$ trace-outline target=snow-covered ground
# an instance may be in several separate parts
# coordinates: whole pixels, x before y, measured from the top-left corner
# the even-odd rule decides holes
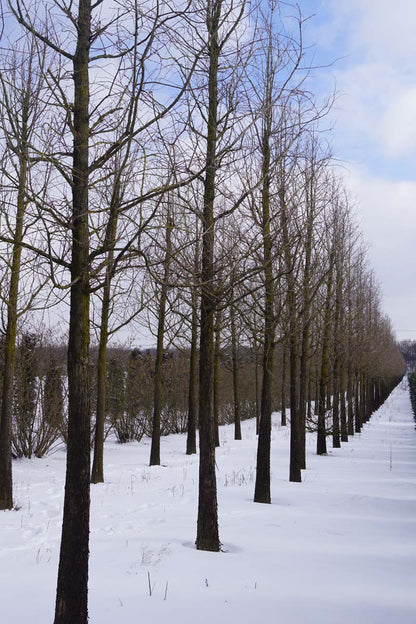
[[[362,433],[324,457],[314,455],[314,435],[308,439],[308,466],[302,484],[288,483],[289,430],[278,426],[276,415],[272,446],[272,505],[253,504],[256,440],[253,421],[243,423],[243,441],[234,441],[232,427],[221,428],[221,446],[217,454],[221,553],[206,553],[195,550],[198,458],[185,456],[185,436],[179,435],[162,439],[162,467],[148,467],[150,446],[147,441],[125,445],[108,442],[105,449],[106,484],[92,486],[89,611],[91,624],[151,622],[155,624],[254,624],[258,622],[289,623],[415,624],[416,620],[416,432],[406,385],[404,381],[365,427]],[[46,458],[14,462],[15,501],[19,511],[0,512],[0,554],[1,620],[2,624],[52,623],[60,538],[65,460],[63,450]]]

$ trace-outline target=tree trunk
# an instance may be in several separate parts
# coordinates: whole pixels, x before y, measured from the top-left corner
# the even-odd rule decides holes
[[[29,121],[32,93],[29,86],[24,90],[21,117],[21,126],[18,130],[18,135],[14,138],[18,146],[19,160],[16,220],[14,232],[10,278],[7,305],[7,321],[4,345],[4,364],[2,378],[1,416],[0,423],[0,510],[12,509],[13,505],[12,461],[11,446],[11,430],[13,399],[13,384],[15,364],[17,328],[17,312],[20,275],[24,217],[27,203],[27,190]]]
[[[361,382],[360,375],[358,371],[356,371],[355,376],[354,406],[355,428],[355,433],[360,433],[361,429],[361,408],[360,404],[361,386]]]
[[[351,369],[348,369],[347,378],[347,420],[348,436],[354,436],[354,386],[353,373]]]
[[[241,417],[239,391],[239,375],[238,364],[237,341],[235,321],[235,313],[234,304],[231,304],[231,327],[232,349],[232,360],[233,382],[234,413],[234,440],[242,440],[241,427]]]
[[[12,255],[12,260],[7,308],[7,323],[4,347],[4,364],[2,386],[2,398],[0,428],[0,510],[12,509],[13,503],[12,465],[11,444],[11,426],[13,399],[13,384],[15,364],[17,325],[17,311],[21,258],[21,244],[23,236],[23,222],[26,200],[26,174],[27,164],[25,158],[20,158],[19,185],[16,222]]]
[[[221,14],[222,2],[213,0],[208,6],[207,17],[209,66],[206,168],[204,184],[204,192],[202,230],[201,298],[200,360],[199,373],[199,414],[200,436],[199,492],[196,546],[198,550],[219,551],[220,545],[218,525],[217,492],[215,466],[215,449],[213,408],[214,336],[214,318],[216,306],[216,300],[214,292],[214,210],[216,163],[218,91],[218,68],[220,49],[218,38],[219,25]]]
[[[270,176],[271,150],[270,146],[272,123],[271,91],[272,87],[270,70],[271,66],[271,42],[268,51],[265,97],[263,119],[263,130],[261,150],[262,160],[262,187],[261,194],[264,288],[264,327],[262,388],[261,411],[257,452],[256,477],[254,497],[254,502],[271,503],[270,480],[271,421],[272,405],[272,387],[274,360],[275,338],[274,291],[273,258],[273,246],[271,234],[270,215]]]
[[[116,177],[110,209],[109,219],[106,231],[106,245],[108,248],[108,254],[103,292],[101,315],[100,333],[97,366],[97,397],[95,433],[93,462],[91,476],[91,483],[100,483],[104,482],[104,436],[106,413],[106,384],[107,362],[107,349],[109,333],[108,328],[110,311],[111,293],[111,281],[113,276],[114,254],[114,250],[117,227],[117,217],[120,195],[120,182],[119,175],[116,173]]]
[[[336,273],[335,302],[334,327],[333,334],[333,349],[334,353],[333,372],[333,419],[332,438],[333,448],[341,448],[340,432],[340,379],[341,375],[340,354],[340,339],[339,335],[341,330],[340,324],[341,316],[342,294],[342,280],[341,269],[337,260],[335,269]]]
[[[279,192],[282,238],[284,250],[285,268],[287,276],[287,284],[288,288],[287,297],[287,305],[289,317],[289,365],[290,397],[290,459],[289,480],[292,482],[301,482],[301,467],[302,463],[300,443],[301,445],[301,439],[300,422],[298,404],[298,335],[296,301],[296,283],[294,271],[294,258],[290,246],[290,240],[288,222],[288,214],[286,202],[284,182],[282,182]]]
[[[168,287],[172,249],[171,238],[173,224],[173,220],[168,212],[166,227],[166,236],[165,240],[166,246],[165,256],[163,264],[164,268],[163,280],[160,291],[156,356],[154,374],[154,400],[150,462],[149,466],[160,465],[160,447],[161,425],[162,397],[162,374],[166,310]]]
[[[325,303],[322,342],[321,369],[319,383],[319,399],[318,422],[317,445],[317,455],[327,454],[326,437],[326,398],[329,379],[329,338],[331,318],[331,302],[332,292],[333,270],[333,261],[334,251],[330,252],[330,264],[327,283],[327,290]]]
[[[310,289],[312,248],[314,224],[315,196],[315,179],[314,170],[315,160],[314,152],[311,156],[311,174],[305,185],[307,208],[307,224],[305,242],[305,257],[302,284],[303,282],[302,295],[303,301],[302,324],[302,329],[300,353],[299,392],[299,424],[300,430],[299,434],[300,438],[299,443],[299,461],[302,469],[306,469],[306,409],[307,389],[309,377],[308,364],[309,358],[310,316],[311,300]]]
[[[192,307],[191,330],[191,342],[189,370],[188,413],[186,453],[187,455],[196,454],[196,439],[197,417],[197,350],[198,328],[196,290],[193,286],[192,295]]]
[[[287,351],[286,344],[287,343],[283,342],[282,366],[281,377],[281,426],[287,426],[286,411],[286,367]]]
[[[220,446],[219,429],[220,404],[219,389],[219,384],[221,361],[221,311],[218,311],[216,315],[214,333],[215,338],[214,353],[213,389],[214,428],[214,443],[217,448]]]
[[[71,284],[70,303],[70,320],[68,350],[68,436],[67,459],[63,521],[56,597],[55,624],[88,624],[88,567],[89,545],[90,481],[90,420],[89,397],[89,278],[88,181],[89,97],[89,50],[91,30],[91,0],[80,0],[77,25],[78,33],[77,45],[73,61],[74,99],[73,125],[74,141],[73,145],[72,224]]]
[[[346,383],[345,385],[346,377],[346,373],[345,369],[341,365],[340,374],[340,415],[341,437],[341,442],[348,442],[348,426],[347,417],[346,394]]]
[[[310,384],[310,372],[308,364],[309,354],[309,322],[303,329],[302,335],[301,358],[300,364],[299,387],[299,410],[300,432],[300,461],[301,469],[306,469],[306,416],[308,397],[308,392]]]
[[[255,354],[255,397],[256,419],[256,436],[259,433],[260,415],[261,398],[260,393],[259,368],[259,355],[257,342],[256,340],[254,344]]]

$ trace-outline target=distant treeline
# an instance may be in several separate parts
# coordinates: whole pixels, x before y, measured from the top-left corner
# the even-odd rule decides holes
[[[409,388],[410,396],[413,412],[416,421],[416,373],[413,372],[408,374]]]
[[[404,340],[399,343],[399,348],[403,356],[408,372],[416,372],[416,341],[408,340]]]

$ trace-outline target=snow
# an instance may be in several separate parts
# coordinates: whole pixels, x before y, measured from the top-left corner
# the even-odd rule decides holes
[[[416,622],[416,433],[406,383],[402,382],[362,431],[340,449],[331,449],[326,457],[314,455],[315,435],[308,436],[307,470],[303,472],[303,484],[288,482],[289,429],[280,427],[277,413],[274,418],[272,446],[272,505],[253,504],[256,446],[254,422],[243,422],[243,441],[233,441],[233,427],[221,428],[221,446],[217,453],[220,536],[224,548],[220,554],[195,550],[198,458],[185,455],[185,436],[177,435],[162,439],[162,467],[148,467],[150,441],[120,445],[110,440],[105,447],[105,483],[92,486],[89,601],[89,612],[91,624],[152,622],[182,624],[278,622],[284,624],[330,623],[403,624]],[[14,494],[17,511],[0,512],[0,586],[2,590],[1,622],[9,624],[53,622],[53,617],[62,515],[65,454],[62,449],[47,458],[14,462]]]

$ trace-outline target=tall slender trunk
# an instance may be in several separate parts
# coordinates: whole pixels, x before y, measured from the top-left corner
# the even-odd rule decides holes
[[[56,596],[55,624],[88,624],[88,567],[89,545],[90,481],[90,421],[89,398],[89,299],[90,295],[89,270],[88,186],[89,92],[89,51],[91,31],[91,0],[79,0],[77,31],[77,45],[73,60],[74,100],[73,125],[72,220],[72,236],[70,318],[68,350],[68,440],[63,522]]]
[[[259,368],[259,354],[257,342],[255,339],[254,345],[254,349],[255,379],[255,403],[256,425],[256,436],[259,432],[260,416],[260,410],[261,402],[260,391]]]
[[[218,311],[215,318],[215,324],[214,335],[215,339],[214,350],[214,361],[213,384],[213,398],[214,420],[214,439],[215,447],[219,448],[220,444],[219,432],[220,408],[219,383],[220,379],[221,357],[221,318],[222,316],[221,311]]]
[[[187,437],[186,450],[186,454],[196,454],[196,439],[197,417],[197,347],[198,333],[197,292],[195,286],[192,289],[192,302],[191,325],[191,346],[190,351],[189,374],[188,409]]]
[[[158,316],[157,345],[154,373],[154,399],[152,429],[151,449],[150,458],[150,466],[156,465],[160,465],[160,447],[161,425],[162,399],[162,372],[164,348],[164,341],[168,285],[172,252],[172,248],[171,237],[173,225],[173,219],[168,211],[165,234],[165,255],[163,263],[164,272],[160,292]]]
[[[339,382],[339,378],[338,363],[335,364],[334,371],[333,396],[332,409],[332,440],[333,448],[341,448],[340,429],[340,403]]]
[[[254,497],[254,502],[271,503],[270,480],[271,422],[272,404],[272,386],[274,362],[275,332],[274,297],[273,250],[270,221],[270,174],[271,153],[270,144],[272,127],[271,86],[271,48],[269,44],[267,63],[267,80],[264,107],[261,151],[262,159],[262,181],[261,198],[264,287],[264,331],[263,354],[263,366],[261,410],[257,451],[256,477]]]
[[[301,431],[298,404],[298,334],[296,302],[296,283],[294,271],[294,258],[291,250],[288,221],[288,212],[286,202],[284,183],[282,183],[279,192],[282,238],[288,290],[287,295],[287,305],[289,317],[289,338],[288,342],[289,348],[290,414],[290,457],[289,480],[292,482],[301,482],[301,468],[302,462],[300,444],[301,446]]]
[[[283,343],[282,365],[281,376],[281,425],[285,427],[287,423],[286,414],[286,367],[287,353],[287,349],[285,341]]]
[[[299,459],[302,470],[306,468],[306,402],[307,388],[309,376],[308,372],[309,350],[310,319],[311,297],[310,293],[311,263],[314,222],[314,183],[315,177],[312,169],[312,173],[306,184],[307,218],[307,222],[305,246],[305,258],[303,276],[303,295],[302,330],[300,352],[299,395],[299,414],[300,438]]]
[[[359,371],[355,371],[354,388],[354,428],[356,433],[360,433],[361,429],[361,425],[360,402],[360,375]]]
[[[214,333],[214,318],[216,306],[216,298],[214,292],[214,210],[216,165],[218,90],[218,70],[220,50],[218,35],[222,4],[220,1],[213,1],[208,4],[207,18],[209,66],[208,85],[208,106],[206,160],[206,168],[204,186],[202,233],[201,296],[200,362],[199,371],[199,417],[200,433],[199,437],[200,449],[198,510],[196,547],[200,550],[220,551],[218,524],[217,493],[215,467],[215,449],[213,407]]]
[[[291,416],[290,441],[290,463],[289,480],[292,482],[301,482],[302,455],[301,450],[301,425],[299,417],[298,404],[298,355],[297,351],[298,347],[297,339],[296,318],[294,317],[291,324],[293,328],[289,344],[290,348],[289,360],[290,372],[290,412]]]
[[[300,463],[302,469],[306,469],[306,419],[307,399],[310,375],[308,364],[309,356],[309,332],[310,326],[309,322],[305,322],[302,333],[300,366],[299,385],[299,410],[300,432]]]
[[[334,358],[333,365],[333,417],[332,440],[334,448],[340,448],[341,444],[340,433],[341,435],[340,422],[340,379],[341,375],[340,348],[340,339],[339,334],[341,330],[340,324],[341,318],[342,292],[342,286],[343,286],[341,269],[336,262],[335,309],[334,320],[333,343]]]
[[[313,403],[312,394],[312,376],[311,367],[309,370],[308,388],[307,405],[307,411],[306,416],[307,422],[311,422],[312,418],[312,401]]]
[[[319,384],[319,399],[318,422],[317,445],[317,455],[327,454],[326,437],[326,416],[327,392],[329,380],[329,340],[331,321],[331,304],[333,276],[333,261],[334,251],[330,252],[330,263],[327,284],[327,289],[324,310],[324,315],[322,341],[322,345],[321,366]]]
[[[348,442],[348,425],[347,418],[346,395],[346,373],[345,369],[343,365],[341,365],[340,370],[340,420],[341,438],[341,442]]]
[[[198,226],[198,218],[196,224],[196,238],[194,258],[193,277],[194,281],[191,292],[191,304],[192,308],[191,317],[191,341],[189,371],[188,411],[187,435],[186,454],[196,454],[196,434],[198,415],[198,387],[197,389],[198,376],[198,312],[197,308],[198,304],[198,298],[197,279],[199,268],[199,249]]]
[[[347,424],[348,436],[354,436],[354,385],[353,372],[349,366],[347,374]]]
[[[366,421],[366,375],[361,368],[360,375],[360,392],[359,407],[359,411],[360,431],[362,426]]]
[[[91,474],[91,483],[100,483],[104,482],[104,438],[106,411],[106,385],[107,363],[107,349],[109,333],[108,328],[110,311],[111,295],[111,283],[113,275],[114,257],[114,249],[116,237],[118,209],[120,196],[120,183],[119,176],[117,175],[114,186],[112,201],[111,201],[109,218],[106,231],[106,244],[108,252],[103,291],[101,315],[100,332],[97,367],[97,393],[96,416],[93,462]]]
[[[240,408],[239,385],[238,353],[235,319],[235,311],[234,304],[231,304],[231,327],[232,349],[232,360],[233,382],[234,413],[234,440],[242,440],[241,427],[241,412]]]
[[[4,360],[1,407],[0,434],[0,510],[12,509],[13,505],[12,463],[11,446],[11,427],[13,396],[13,384],[15,364],[17,325],[17,316],[18,296],[20,275],[24,217],[26,209],[27,199],[26,193],[28,161],[28,141],[29,103],[26,95],[23,107],[19,161],[17,205],[16,220],[14,232],[10,278],[7,306],[7,322],[4,349]]]

